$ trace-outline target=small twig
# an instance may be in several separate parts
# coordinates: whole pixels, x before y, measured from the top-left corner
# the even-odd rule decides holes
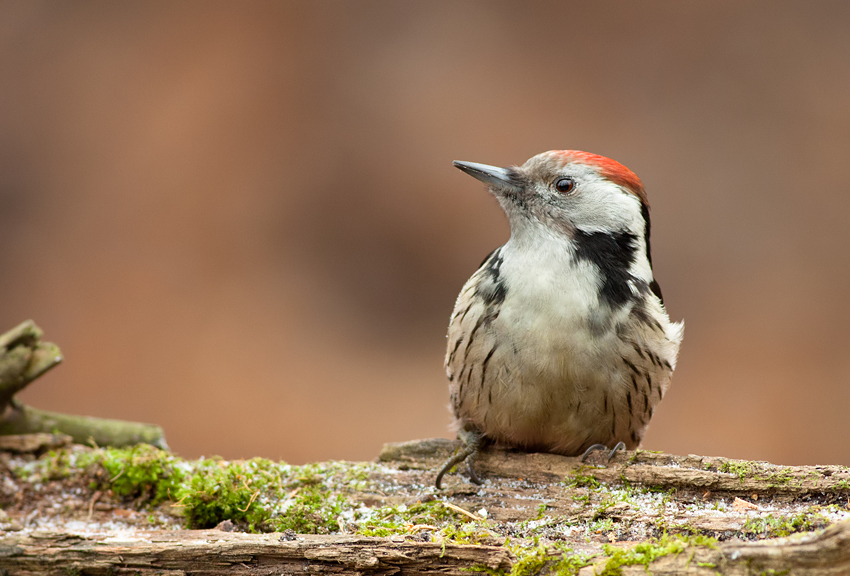
[[[101,491],[96,491],[90,501],[87,519],[87,522],[91,520],[93,513],[94,505],[99,498],[101,497],[102,493]]]
[[[242,512],[246,512],[250,507],[260,492],[258,489],[257,491],[253,493],[250,499],[248,504],[247,504],[245,509],[239,509],[238,507],[236,508]]]
[[[182,503],[186,498],[190,496],[190,494],[185,494],[180,500],[173,504],[172,505],[172,506],[179,507],[185,507],[188,505],[182,504]],[[170,488],[168,492],[169,498],[171,498],[170,492]]]
[[[301,487],[296,487],[293,491],[289,493],[285,499],[281,504],[281,507],[283,507],[290,502],[299,491],[300,491]]]
[[[418,524],[416,525],[411,525],[407,527],[408,532],[411,532],[425,530],[433,530],[437,531],[439,528],[431,525],[423,524]]]
[[[446,507],[454,511],[462,514],[470,518],[475,521],[484,521],[484,519],[464,509],[450,503],[443,501],[439,501]]]
[[[114,482],[116,480],[122,475],[124,474],[125,470],[125,468],[122,468],[116,476],[109,480],[110,484]]]

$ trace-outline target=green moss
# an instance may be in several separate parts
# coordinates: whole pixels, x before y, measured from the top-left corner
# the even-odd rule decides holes
[[[772,473],[767,476],[766,480],[770,485],[775,486],[784,486],[788,484],[792,479],[791,475],[787,470],[783,469],[778,472]]]
[[[297,533],[322,534],[328,534],[340,529],[338,519],[342,511],[349,506],[346,498],[339,494],[332,497],[329,492],[317,485],[311,485],[302,489],[291,506],[278,516],[272,519],[270,526],[276,531],[293,530]]]
[[[806,532],[824,528],[829,524],[829,520],[819,513],[819,508],[815,507],[810,511],[805,511],[793,516],[776,516],[772,514],[748,519],[740,530],[740,534],[768,538],[782,537],[799,532]]]
[[[270,515],[268,508],[261,506],[258,500],[260,496],[266,494],[271,485],[272,491],[277,493],[279,475],[269,470],[273,463],[259,459],[249,461],[227,463],[216,460],[205,460],[198,463],[188,481],[177,495],[189,528],[211,528],[225,520],[245,524],[250,531],[260,531]]]
[[[686,538],[681,536],[672,536],[665,533],[660,538],[641,543],[629,548],[620,548],[610,545],[603,545],[604,552],[609,558],[599,576],[618,576],[622,574],[622,566],[633,565],[642,565],[648,569],[649,564],[659,558],[672,554],[679,554],[690,546],[703,546],[716,547],[716,540],[702,536],[698,536]]]
[[[601,487],[601,483],[592,475],[584,473],[589,468],[585,466],[580,466],[571,472],[565,481],[566,488],[586,488],[592,490],[599,490]]]
[[[69,477],[74,471],[74,463],[71,459],[67,451],[63,450],[57,451],[50,451],[42,455],[39,459],[22,465],[14,466],[11,470],[15,477],[24,480],[32,482],[60,480]]]
[[[728,461],[721,464],[719,468],[720,472],[735,474],[742,482],[746,476],[753,473],[753,465],[749,462],[734,462]]]
[[[408,533],[413,526],[429,526],[440,527],[445,523],[455,519],[457,513],[449,509],[439,501],[431,501],[410,506],[404,505],[379,508],[372,512],[371,519],[359,529],[358,533],[369,536],[387,536]]]
[[[386,506],[365,512],[359,511],[355,513],[355,522],[359,522],[359,527],[355,532],[361,535],[383,537],[415,534],[426,530],[431,532],[431,536],[435,541],[442,542],[444,550],[447,543],[474,545],[487,543],[491,544],[498,535],[490,530],[488,520],[470,521],[469,517],[447,506],[440,499],[427,502],[419,502],[413,505]],[[476,567],[474,571],[488,571]]]
[[[590,503],[590,495],[585,493],[586,494],[573,494],[571,498],[574,502],[579,503],[586,505]]]
[[[468,531],[477,524],[467,522],[467,517],[447,507],[439,500],[421,502],[411,505],[389,506],[378,508],[370,512],[370,517],[362,521],[357,531],[360,535],[385,537],[402,534],[410,534],[412,529],[431,529],[435,531],[437,536],[444,540],[448,539],[460,543],[469,539],[481,539],[475,534]],[[458,529],[459,524],[467,526],[466,531]]]
[[[547,510],[549,506],[545,503],[541,503],[538,507],[536,516],[532,519],[535,520],[540,520],[544,518]]]
[[[451,542],[457,544],[476,545],[481,544],[490,539],[493,534],[474,522],[468,522],[459,524],[450,523],[437,532],[438,539],[442,539],[444,547],[446,542]]]
[[[597,519],[588,521],[587,526],[589,531],[593,533],[606,533],[612,531],[614,528],[614,521],[609,518],[604,518],[602,519]]]
[[[15,469],[14,473],[20,478],[32,482],[63,479],[72,476],[89,476],[88,485],[93,490],[108,490],[120,497],[137,498],[142,503],[156,504],[174,495],[183,479],[183,473],[175,466],[180,460],[168,452],[143,444],[131,448],[85,449],[50,451],[37,460]]]
[[[582,568],[593,564],[594,557],[580,554],[563,544],[558,544],[548,547],[535,540],[532,545],[512,545],[510,541],[506,541],[505,545],[514,555],[516,559],[509,571],[497,571],[482,565],[475,566],[470,571],[485,573],[495,576],[537,576],[542,574],[560,576],[576,576]],[[662,537],[627,548],[621,548],[610,545],[603,546],[604,552],[608,559],[598,576],[618,576],[622,574],[622,566],[641,565],[648,567],[654,561],[664,556],[681,553],[689,547],[700,546],[715,548],[717,544],[717,539],[700,536],[683,537],[664,534]],[[703,567],[715,567],[709,563],[699,563]]]
[[[293,467],[258,458],[242,462],[201,461],[197,463],[189,480],[179,493],[179,505],[185,508],[184,514],[189,528],[210,528],[227,519],[253,532],[293,530],[299,533],[330,533],[340,530],[338,518],[343,511],[353,506],[345,495],[339,492],[350,488],[348,482],[359,480],[344,477],[345,467],[312,465]],[[330,481],[337,475],[342,475],[338,483]]]
[[[795,479],[787,468],[766,467],[762,463],[742,461],[732,462],[728,461],[722,463],[718,468],[719,471],[736,475],[742,481],[746,478],[751,478],[765,483],[772,488],[784,488],[789,486]],[[797,478],[794,485],[800,488],[803,484],[803,478]],[[809,472],[809,475],[819,476],[818,472]]]
[[[566,545],[557,544],[551,549],[541,544],[536,544],[531,547],[511,547],[507,544],[516,557],[509,573],[510,576],[535,576],[542,573],[558,576],[576,576],[580,569],[590,564],[588,556],[577,553]],[[488,572],[493,574],[493,570]]]
[[[557,576],[576,576],[582,568],[589,565],[588,557],[571,551],[569,553],[565,553],[552,564],[552,571]]]
[[[342,511],[354,508],[345,495],[349,491],[367,487],[369,473],[367,465],[319,464],[295,467],[258,458],[246,461],[225,462],[218,458],[185,461],[168,452],[144,444],[129,448],[87,449],[64,450],[47,454],[37,461],[21,467],[16,473],[30,481],[59,478],[74,474],[85,475],[92,490],[109,490],[114,496],[136,499],[136,505],[155,505],[169,500],[182,509],[187,528],[210,528],[228,519],[251,532],[292,529],[301,533],[327,533],[340,530],[337,519]]]
[[[129,498],[137,498],[142,502],[155,504],[176,496],[184,479],[184,473],[176,465],[179,460],[170,453],[146,444],[142,444],[129,448],[120,448],[98,449],[78,456],[76,463],[81,468],[101,466],[103,474],[97,474],[98,479],[94,483],[101,489],[110,489],[116,495]]]
[[[531,576],[539,574],[545,566],[549,563],[551,559],[548,553],[548,548],[544,545],[538,545],[536,547],[519,551],[520,553],[515,552],[516,560],[511,567],[510,576]]]
[[[329,463],[294,466],[262,459],[226,462],[219,458],[186,461],[149,445],[140,445],[130,448],[75,448],[48,453],[35,461],[18,464],[13,472],[17,477],[33,483],[75,475],[92,490],[108,491],[116,497],[135,500],[134,506],[153,506],[169,500],[181,510],[187,528],[210,528],[228,519],[244,530],[258,532],[292,529],[300,533],[327,533],[340,531],[341,517],[356,521],[358,514],[366,520],[370,515],[347,496],[354,491],[369,491],[371,466],[367,464]],[[427,521],[445,515],[453,517],[443,506],[432,504],[429,512],[414,507],[404,521],[415,521],[415,514],[423,512]]]
[[[600,518],[604,517],[608,509],[614,506],[616,502],[613,498],[605,497],[594,509],[593,513],[592,520],[596,520]]]

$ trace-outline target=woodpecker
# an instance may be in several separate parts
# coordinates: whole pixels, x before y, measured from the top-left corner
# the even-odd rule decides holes
[[[508,216],[511,232],[508,242],[488,255],[460,292],[449,325],[445,367],[449,382],[450,406],[461,447],[444,465],[435,479],[438,490],[445,473],[465,459],[471,482],[480,483],[472,463],[484,444],[574,456],[612,447],[609,458],[620,448],[637,448],[655,409],[669,387],[685,325],[670,321],[651,265],[649,204],[642,182],[631,170],[611,159],[584,151],[560,150],[540,153],[521,166],[504,168],[456,160],[454,166],[486,184]]]

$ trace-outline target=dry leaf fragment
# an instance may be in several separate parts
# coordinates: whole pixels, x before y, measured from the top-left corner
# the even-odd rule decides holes
[[[742,499],[735,497],[733,504],[733,509],[738,512],[741,512],[749,510],[757,510],[758,506],[752,503]]]

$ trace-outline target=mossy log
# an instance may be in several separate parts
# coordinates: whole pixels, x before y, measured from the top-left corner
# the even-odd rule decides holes
[[[94,442],[104,446],[126,446],[145,442],[161,448],[167,448],[162,428],[154,425],[57,413],[25,406],[14,399],[15,395],[36,379],[63,361],[59,347],[52,343],[42,341],[43,332],[31,319],[0,335],[0,435],[21,435],[37,433],[61,433],[69,436],[78,443]]]
[[[343,535],[307,535],[283,542],[278,534],[244,534],[212,530],[158,531],[128,536],[81,536],[48,532],[5,536],[0,543],[0,564],[12,574],[24,576],[81,574],[92,575],[179,575],[208,576],[231,575],[274,576],[285,574],[379,575],[408,574],[465,576],[471,573],[508,573],[517,557],[502,546],[438,544]],[[850,523],[842,522],[805,538],[743,543],[723,543],[714,549],[703,547],[660,558],[646,568],[642,565],[620,566],[621,574],[694,575],[741,575],[780,574],[838,576],[850,573]],[[604,562],[580,569],[580,576],[604,572]]]
[[[63,448],[72,444],[73,440],[70,436],[63,434],[37,433],[26,433],[28,434],[4,435],[0,435],[0,451],[14,453],[41,453],[48,450]]]
[[[14,396],[31,382],[61,362],[63,358],[59,349],[55,344],[40,341],[43,333],[30,319],[18,325],[0,336],[0,408],[4,409],[11,403]]]
[[[210,576],[227,575],[333,574],[393,574],[400,571],[413,574],[469,575],[469,566],[481,565],[493,570],[509,569],[512,555],[502,547],[448,545],[444,548],[437,544],[340,535],[307,535],[281,542],[279,534],[253,535],[211,530],[206,531],[161,531],[123,538],[85,537],[46,533],[5,537],[0,548],[0,566],[9,566],[10,573],[22,575],[73,574],[97,575],[142,574]]]
[[[293,531],[259,534],[233,532],[244,524],[224,520],[218,530],[147,530],[143,517],[156,513],[135,496],[121,500],[102,487],[122,475],[92,477],[101,487],[87,494],[88,477],[77,477],[69,491],[60,489],[74,474],[60,470],[51,483],[53,494],[74,493],[51,501],[41,494],[51,491],[45,475],[29,488],[14,477],[14,461],[6,459],[10,478],[0,483],[0,498],[7,489],[7,523],[43,515],[47,524],[0,524],[0,570],[10,574],[170,574],[216,575],[235,574],[429,574],[460,575],[472,572],[518,576],[617,574],[759,575],[764,574],[827,575],[850,574],[850,469],[838,466],[790,467],[709,457],[668,455],[641,451],[619,453],[610,464],[584,465],[575,458],[489,449],[476,464],[486,483],[478,488],[455,474],[446,478],[446,490],[433,489],[434,470],[454,450],[455,442],[438,439],[387,445],[376,463],[295,466],[217,462],[216,470],[238,465],[238,485],[252,495],[238,510],[274,505],[271,497],[296,501],[299,491],[321,489],[329,501],[344,493],[352,510],[369,511],[363,515],[333,516],[325,527],[331,534],[298,534]],[[265,492],[261,481],[250,477],[251,466],[265,474],[268,487],[280,486],[279,492]],[[426,502],[432,510],[409,518],[400,512]],[[179,498],[163,505],[172,510],[189,502]],[[143,516],[121,530],[115,524],[134,516]],[[378,524],[390,535],[370,538]],[[195,464],[180,460],[179,469],[191,470]],[[120,464],[123,478],[130,474],[128,464]],[[209,462],[195,468],[210,473]],[[434,510],[454,514],[447,519]],[[386,521],[400,518],[394,527]],[[61,459],[44,456],[55,464]]]
[[[145,443],[164,449],[168,449],[162,428],[156,425],[118,420],[72,415],[42,410],[19,404],[8,409],[0,421],[0,434],[26,435],[37,433],[58,433],[69,436],[74,442],[81,444],[92,442],[99,446],[110,446],[119,447]]]
[[[680,456],[643,450],[619,452],[607,466],[588,468],[576,458],[568,458],[553,454],[516,452],[491,449],[483,451],[476,462],[476,469],[485,475],[497,475],[543,482],[555,482],[580,470],[602,482],[613,483],[622,482],[662,488],[742,494],[803,496],[809,494],[850,494],[850,468],[836,465],[814,466],[781,466],[764,462],[735,460],[726,458],[694,455]],[[442,439],[386,444],[379,456],[379,461],[396,462],[412,467],[434,470],[449,455],[452,442]]]

